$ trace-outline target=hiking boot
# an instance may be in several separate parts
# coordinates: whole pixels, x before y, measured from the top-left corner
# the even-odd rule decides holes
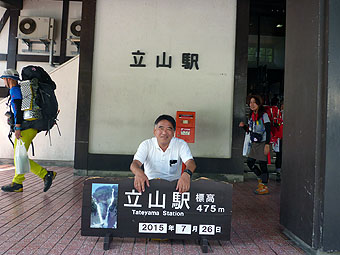
[[[254,192],[255,194],[262,195],[269,194],[269,191],[267,185],[263,184],[264,183],[259,183],[258,187]]]
[[[47,173],[44,178],[44,190],[43,190],[44,192],[48,191],[52,184],[52,182],[55,178],[57,174],[56,172],[52,171],[47,171]]]
[[[12,182],[12,183],[1,187],[1,190],[5,192],[23,192],[23,185],[21,184],[16,183]]]

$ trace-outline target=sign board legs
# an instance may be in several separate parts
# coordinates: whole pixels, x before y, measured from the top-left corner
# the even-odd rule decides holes
[[[201,248],[203,253],[208,253],[208,240],[205,238],[201,238],[200,241]]]
[[[106,234],[104,238],[104,250],[109,250],[111,241],[112,241],[112,236],[110,234]]]

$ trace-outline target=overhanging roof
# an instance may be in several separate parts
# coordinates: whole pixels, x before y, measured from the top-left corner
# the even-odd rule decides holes
[[[20,11],[23,7],[23,0],[2,0],[4,1],[0,1],[0,6],[8,9],[20,9]]]

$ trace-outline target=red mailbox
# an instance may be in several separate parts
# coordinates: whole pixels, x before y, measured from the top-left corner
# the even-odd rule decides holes
[[[195,141],[195,112],[183,111],[177,111],[176,118],[176,137],[182,139],[188,143],[194,143]]]

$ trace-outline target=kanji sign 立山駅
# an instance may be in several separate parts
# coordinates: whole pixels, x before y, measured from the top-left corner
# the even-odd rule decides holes
[[[182,53],[182,67],[185,69],[190,70],[194,69],[199,70],[198,59],[199,61],[199,54],[193,53]],[[132,52],[133,59],[133,63],[130,64],[130,67],[147,67],[147,66],[144,62],[144,57],[146,57],[146,53],[139,50]],[[156,58],[156,68],[160,68],[163,67],[168,68],[172,68],[172,56],[166,56],[166,52],[162,52],[162,56],[157,55]]]
[[[150,180],[150,187],[146,188],[145,192],[141,193],[134,189],[132,179],[125,179],[121,180],[106,178],[87,179],[84,186],[82,220],[82,235],[99,236],[104,236],[109,233],[112,236],[129,237],[153,237],[179,239],[217,238],[223,240],[230,240],[231,214],[231,205],[232,185],[225,183],[208,180],[201,180],[193,181],[189,192],[181,193],[175,190],[177,181],[170,182],[163,180]]]

